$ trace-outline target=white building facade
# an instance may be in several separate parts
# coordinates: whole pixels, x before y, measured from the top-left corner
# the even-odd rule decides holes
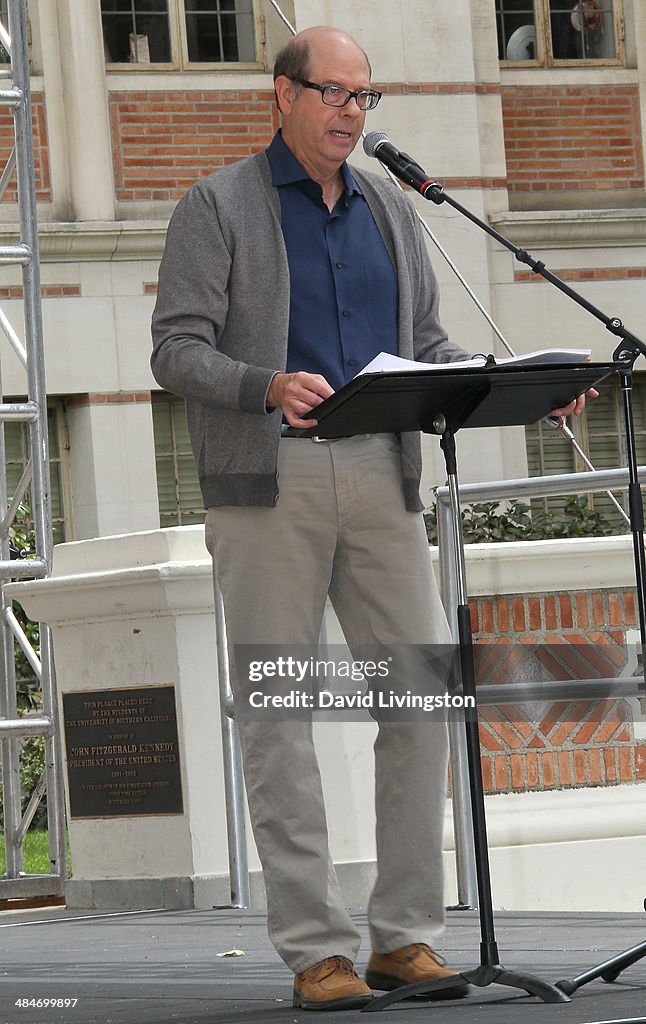
[[[150,323],[167,220],[177,200],[195,179],[267,145],[278,125],[270,75],[274,56],[291,34],[269,0],[216,0],[205,6],[186,0],[30,0],[33,111],[56,537],[69,541],[202,521],[203,511],[188,445],[182,403],[159,391],[149,369]],[[646,10],[638,0],[455,0],[451,5],[428,0],[283,0],[281,10],[297,29],[325,22],[352,33],[371,56],[374,83],[386,93],[366,128],[383,130],[445,186],[455,198],[553,269],[604,311],[619,317],[639,336],[646,270],[646,194],[644,190],[644,122],[646,111]],[[616,342],[603,326],[515,261],[513,256],[448,207],[416,200],[419,211],[517,352],[553,347],[591,347],[594,359],[609,360]],[[573,466],[570,450],[542,436],[542,428],[489,429],[461,434],[458,447],[462,481],[505,478]],[[471,351],[504,354],[501,343],[433,244],[428,242],[442,288],[442,319],[454,339]],[[618,399],[610,387],[579,431],[600,468],[622,460]],[[21,312],[19,268],[0,268],[0,301],[19,333]],[[424,499],[444,477],[436,440],[426,440]],[[1,243],[16,240],[16,206],[10,189],[0,207]],[[3,359],[2,382],[5,397],[19,397],[23,378],[10,352]],[[11,425],[8,444],[11,473],[19,474],[24,445],[19,425]],[[639,440],[646,425],[638,382],[636,412]],[[1,115],[0,149],[10,145],[10,123]],[[356,163],[378,171],[378,164],[357,152]]]

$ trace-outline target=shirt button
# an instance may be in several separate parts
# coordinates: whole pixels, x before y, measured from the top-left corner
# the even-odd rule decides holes
[[[351,316],[350,315],[350,311],[346,309],[342,311],[342,315],[345,317]]]
[[[358,360],[354,358],[350,358],[349,360],[348,358],[348,365],[353,367],[357,365],[358,364]]]
[[[342,269],[344,266],[345,265],[341,262],[337,262],[336,265],[336,266],[338,269]]]

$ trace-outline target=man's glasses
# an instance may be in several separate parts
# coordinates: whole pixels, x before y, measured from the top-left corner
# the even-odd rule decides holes
[[[319,84],[299,78],[293,78],[292,80],[307,88],[316,90],[320,92],[323,103],[335,107],[344,107],[354,97],[359,108],[364,111],[374,109],[382,98],[382,93],[374,90],[365,90],[352,91],[335,84]]]

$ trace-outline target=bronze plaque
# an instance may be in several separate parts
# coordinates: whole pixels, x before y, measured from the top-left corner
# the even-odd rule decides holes
[[[72,818],[102,818],[126,816],[181,814],[183,806],[174,685],[77,692],[63,695],[63,711],[67,757],[67,773]]]

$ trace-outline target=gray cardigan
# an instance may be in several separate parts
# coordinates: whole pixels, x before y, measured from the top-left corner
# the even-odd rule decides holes
[[[161,387],[186,398],[188,426],[206,508],[221,505],[275,506],[278,497],[277,460],[281,421],[280,411],[266,412],[266,394],[273,375],[286,367],[290,287],[287,257],[280,222],[280,202],[264,152],[208,176],[192,186],[179,203],[171,219],[159,275],[158,295],[152,323],[154,347],[151,362],[153,373]],[[417,217],[407,198],[388,180],[352,167],[395,266],[398,279],[399,355],[431,362],[453,361],[467,354],[449,341],[438,320],[439,292]],[[421,462],[419,434],[402,434],[402,463],[404,495],[408,510],[420,511],[419,485]]]

